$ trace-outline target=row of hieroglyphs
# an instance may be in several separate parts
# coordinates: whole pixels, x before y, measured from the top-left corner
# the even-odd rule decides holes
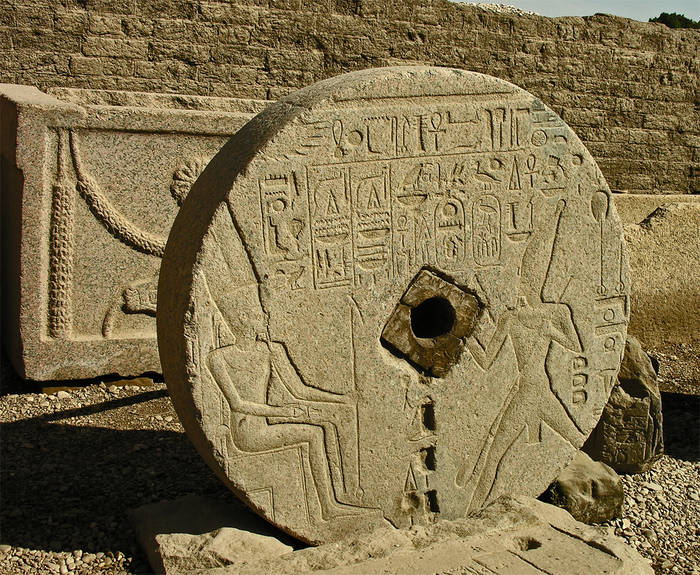
[[[299,172],[294,170],[267,174],[259,180],[259,187],[265,246],[268,256],[288,278],[291,290],[309,286],[302,280],[313,264],[313,282],[317,289],[392,278],[415,266],[435,265],[448,270],[471,260],[476,266],[492,266],[501,264],[504,238],[516,243],[526,239],[533,230],[534,195],[549,195],[549,191],[529,183],[509,192],[506,202],[491,193],[489,184],[478,185],[478,171],[482,158],[461,156],[452,160],[412,159],[344,166],[318,166]],[[526,159],[513,153],[510,159],[513,166]],[[505,155],[482,161],[499,164],[504,161]],[[568,184],[562,177],[561,187]]]
[[[323,147],[322,153],[329,155],[328,163],[344,163],[380,159],[476,152],[511,151],[539,148],[552,143],[568,143],[564,123],[539,101],[506,106],[484,103],[483,107],[468,106],[457,103],[432,108],[412,107],[386,115],[386,106],[372,113],[355,114],[342,110],[326,117],[309,119],[306,125],[308,136],[298,147],[298,153]]]
[[[532,232],[534,194],[553,197],[574,183],[584,160],[580,151],[570,151],[563,124],[543,107],[488,107],[473,109],[455,107],[393,115],[351,114],[307,122],[308,138],[297,147],[297,153],[313,157],[312,165],[302,170],[289,169],[282,165],[263,174],[258,181],[266,251],[291,290],[314,285],[317,289],[390,279],[417,265],[435,265],[448,270],[469,260],[479,266],[500,265],[503,240],[522,241]],[[492,192],[506,190],[508,201],[499,200]]]

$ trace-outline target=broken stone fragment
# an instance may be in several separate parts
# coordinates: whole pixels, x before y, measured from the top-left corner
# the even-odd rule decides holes
[[[572,462],[562,472],[542,496],[542,500],[567,510],[577,520],[588,524],[599,523],[621,516],[624,499],[624,493],[622,481],[615,471],[603,463],[594,461],[581,450]]]
[[[644,351],[636,338],[628,336],[626,341],[625,352],[617,380],[598,424],[583,447],[584,451],[594,459],[605,463],[618,472],[625,473],[641,473],[650,469],[663,453],[663,433],[661,399],[656,372],[648,355]]]
[[[147,556],[154,573],[172,575],[188,573],[193,570],[229,566],[235,568],[253,560],[270,559],[291,551],[290,538],[272,528],[258,517],[235,503],[216,500],[200,496],[190,495],[174,500],[145,505],[129,511],[129,517],[139,541]]]
[[[527,497],[514,498],[503,496],[488,506],[464,518],[405,530],[382,528],[370,534],[353,533],[346,540],[298,550],[281,556],[251,561],[244,566],[192,571],[191,575],[300,575],[304,574],[351,575],[431,575],[440,574],[539,575],[652,575],[653,571],[647,560],[621,540],[575,520],[564,510]]]

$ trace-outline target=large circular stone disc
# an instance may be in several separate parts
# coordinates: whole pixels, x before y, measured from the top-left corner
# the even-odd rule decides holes
[[[158,297],[158,338],[165,379],[180,418],[197,449],[237,495],[275,525],[309,542],[331,541],[350,531],[389,523],[398,527],[460,516],[505,493],[539,494],[574,455],[596,423],[607,400],[621,360],[629,314],[629,274],[620,225],[607,184],[588,151],[566,124],[537,98],[507,82],[480,74],[443,68],[403,67],[362,71],[324,81],[286,97],[253,119],[220,151],[196,183],[173,226],[162,265]]]

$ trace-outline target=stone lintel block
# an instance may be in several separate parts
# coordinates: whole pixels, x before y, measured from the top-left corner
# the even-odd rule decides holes
[[[1,136],[3,342],[15,370],[24,378],[38,380],[86,378],[115,372],[125,376],[160,370],[155,337],[156,285],[161,257],[173,218],[193,181],[224,142],[266,104],[260,101],[153,94],[64,89],[54,89],[50,95],[30,86],[0,84]]]

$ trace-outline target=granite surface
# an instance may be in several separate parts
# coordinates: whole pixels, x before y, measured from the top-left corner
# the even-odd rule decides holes
[[[197,181],[175,221],[166,249],[159,283],[158,338],[165,378],[178,415],[196,447],[221,478],[249,505],[279,527],[308,542],[328,541],[385,524],[401,527],[460,517],[505,493],[540,494],[572,458],[600,417],[619,368],[629,316],[630,279],[621,227],[606,182],[589,153],[570,128],[537,98],[507,82],[479,74],[442,68],[408,67],[369,70],[329,79],[286,97],[249,122],[215,157]]]

